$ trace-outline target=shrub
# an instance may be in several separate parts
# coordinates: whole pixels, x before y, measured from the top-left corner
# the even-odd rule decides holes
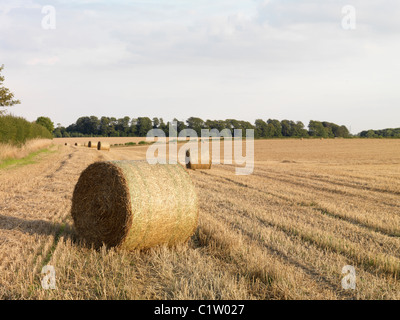
[[[0,143],[7,143],[15,145],[20,145],[24,144],[28,140],[41,138],[48,139],[52,139],[52,134],[44,127],[36,123],[32,123],[23,118],[10,115],[6,115],[4,116],[0,116]]]

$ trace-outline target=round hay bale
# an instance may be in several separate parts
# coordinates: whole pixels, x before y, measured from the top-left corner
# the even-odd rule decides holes
[[[81,144],[79,143],[75,143],[75,146],[81,146]]]
[[[110,151],[110,144],[106,142],[101,142],[100,140],[97,145],[97,150],[101,150]]]
[[[190,154],[190,150],[187,150],[186,153],[186,168],[194,170],[210,170],[212,165],[212,160],[210,155],[210,158],[209,163],[205,164],[202,164],[201,161],[201,157],[199,154],[199,161],[196,161],[199,163],[194,163]]]
[[[145,249],[163,244],[173,245],[187,241],[197,228],[199,207],[196,191],[189,175],[180,164],[151,165],[144,161],[108,161],[94,163],[82,172],[73,194],[71,213],[78,235],[97,249],[104,244],[108,247],[115,247],[128,250],[139,249]]]
[[[91,141],[88,142],[88,147],[91,148],[96,148],[97,150],[97,144]]]
[[[65,143],[65,146],[68,146],[68,143]]]

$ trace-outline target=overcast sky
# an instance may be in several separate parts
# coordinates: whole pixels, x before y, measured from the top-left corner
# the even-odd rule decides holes
[[[16,0],[0,0],[0,63],[5,65],[6,84],[23,103],[9,110],[14,114],[33,120],[42,115],[50,117],[54,122],[69,125],[79,117],[88,115],[124,117],[155,116],[170,120],[175,117],[184,121],[191,116],[198,116],[205,120],[233,118],[251,121],[269,118],[299,120],[307,125],[309,120],[325,120],[348,126],[353,133],[372,128],[400,127],[400,0],[368,0],[349,1],[334,0],[148,0],[134,1],[112,0],[60,0],[56,1]],[[344,5],[352,5],[356,10],[356,30],[345,30],[342,26]],[[51,4],[56,10],[56,30],[44,30],[42,7]]]

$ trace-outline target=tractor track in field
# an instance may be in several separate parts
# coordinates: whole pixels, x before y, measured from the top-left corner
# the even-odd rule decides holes
[[[253,174],[254,177],[258,177],[263,180],[278,181],[283,184],[287,184],[299,189],[308,189],[314,192],[323,193],[327,196],[331,197],[335,194],[344,197],[348,197],[357,198],[375,203],[377,195],[380,199],[380,203],[391,208],[394,214],[400,215],[400,211],[397,210],[400,206],[398,198],[399,192],[369,187],[364,184],[366,183],[353,184],[341,182],[337,182],[333,180],[325,179],[318,177],[313,177],[296,173],[296,174],[289,172],[278,172],[271,170],[261,169],[257,168]],[[231,165],[227,166],[222,166],[222,169],[226,171],[232,171]],[[396,203],[389,202],[382,198],[384,196],[388,197],[388,200],[394,201],[396,198]]]
[[[216,169],[212,174],[205,171],[200,171],[200,175],[212,177],[213,181],[218,181],[222,183],[228,182],[229,183],[237,186],[245,192],[245,190],[253,190],[254,193],[265,194],[265,195],[275,197],[286,202],[290,207],[297,206],[300,212],[300,208],[308,209],[312,209],[315,213],[337,222],[343,227],[350,228],[353,226],[361,229],[356,233],[360,233],[360,237],[366,237],[370,238],[372,234],[375,234],[374,238],[380,246],[389,249],[398,242],[399,234],[386,229],[364,223],[358,219],[341,215],[335,212],[330,212],[314,203],[300,202],[287,196],[278,194],[258,188],[255,185],[243,183],[239,181],[234,180],[234,177],[227,177],[219,175]],[[400,252],[393,253],[393,257],[400,258]],[[231,202],[227,199],[227,203]],[[265,223],[260,221],[261,223]]]
[[[399,238],[399,232],[393,232],[383,229],[377,227],[372,225],[366,224],[359,220],[354,218],[344,216],[335,212],[329,211],[323,208],[319,207],[317,203],[311,202],[299,202],[290,197],[279,194],[270,191],[264,190],[248,184],[237,181],[231,178],[226,177],[201,171],[201,174],[211,176],[220,180],[221,181],[225,181],[246,189],[249,189],[266,194],[288,202],[293,205],[297,205],[301,207],[310,207],[321,214],[364,228],[369,231],[375,232],[384,236],[395,238]]]
[[[49,262],[61,236],[73,237],[73,234],[66,234],[66,230],[71,233],[69,213],[72,191],[81,171],[96,157],[93,155],[80,152],[75,148],[59,148],[56,153],[49,154],[37,163],[18,168],[8,170],[0,173],[1,180],[0,193],[0,253],[7,248],[7,255],[2,254],[4,259],[0,259],[0,269],[4,272],[11,269],[16,274],[23,269],[22,265],[25,259],[31,259],[33,265],[40,266]],[[13,278],[12,273],[5,278]]]

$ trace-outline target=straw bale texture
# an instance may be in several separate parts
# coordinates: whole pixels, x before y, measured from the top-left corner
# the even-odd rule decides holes
[[[110,151],[110,144],[106,142],[99,141],[97,145],[97,149],[100,150]]]
[[[212,158],[210,154],[209,159],[209,163],[204,164],[202,163],[201,162],[201,156],[199,152],[199,154],[197,163],[192,163],[194,162],[189,150],[187,150],[186,153],[186,159],[187,157],[186,164],[186,168],[194,170],[198,169],[201,170],[207,170],[211,169],[212,163]]]
[[[162,164],[151,165],[144,161],[107,161],[94,163],[82,172],[74,191],[71,212],[76,230],[80,236],[95,247],[100,247],[103,243],[107,246],[130,250],[135,249],[145,249],[162,244],[171,245],[184,242],[193,234],[197,226],[199,206],[196,191],[189,175],[181,165]]]
[[[88,143],[88,147],[91,148],[96,148],[97,150],[97,144],[95,142],[89,141]]]

